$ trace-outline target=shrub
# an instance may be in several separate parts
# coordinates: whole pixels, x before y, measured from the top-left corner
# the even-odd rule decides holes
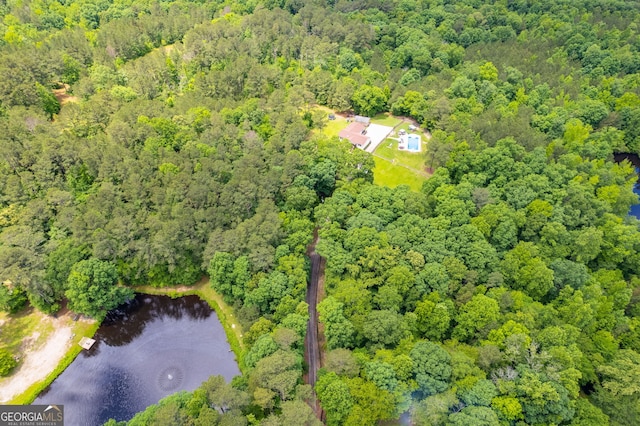
[[[7,350],[3,348],[0,348],[0,376],[7,376],[13,369],[17,364],[17,362],[11,353]]]

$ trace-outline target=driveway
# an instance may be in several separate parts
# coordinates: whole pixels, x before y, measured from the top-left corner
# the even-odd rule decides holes
[[[376,124],[370,124],[367,128],[367,133],[365,134],[371,138],[371,142],[365,150],[371,154],[383,140],[390,134],[393,129],[393,127]]]
[[[308,368],[308,372],[306,376],[306,382],[314,388],[317,378],[317,373],[321,366],[321,360],[320,347],[318,335],[318,316],[316,307],[318,302],[319,287],[324,280],[324,269],[326,264],[326,260],[316,253],[315,249],[318,239],[317,229],[314,229],[314,241],[308,246],[307,253],[311,261],[311,275],[308,283],[306,300],[308,304],[309,317],[305,339],[305,350],[304,355]],[[324,420],[325,414],[316,398],[314,409],[316,415],[321,421]]]

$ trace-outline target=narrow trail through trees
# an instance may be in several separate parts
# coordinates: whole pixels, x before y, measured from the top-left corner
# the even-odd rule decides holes
[[[309,306],[309,318],[305,340],[305,358],[308,368],[308,372],[306,376],[306,382],[314,388],[317,378],[317,372],[321,365],[320,346],[319,342],[317,306],[319,289],[324,279],[324,269],[326,260],[314,251],[319,237],[318,238],[317,228],[314,232],[314,239],[307,249],[307,253],[311,262],[311,273],[307,289],[307,295],[306,300]],[[312,407],[318,418],[324,422],[325,418],[325,414],[316,398],[315,406]]]

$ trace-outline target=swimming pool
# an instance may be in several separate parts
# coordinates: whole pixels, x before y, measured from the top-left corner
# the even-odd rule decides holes
[[[413,134],[411,134],[407,136],[407,150],[412,151],[420,151],[420,136]]]

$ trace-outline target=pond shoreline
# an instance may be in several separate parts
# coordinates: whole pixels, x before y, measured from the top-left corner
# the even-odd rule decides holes
[[[213,308],[198,295],[190,295],[173,298],[168,295],[154,295],[138,292],[134,298],[110,311],[93,338],[97,340],[90,350],[83,351],[48,388],[35,399],[34,404],[62,404],[68,412],[65,419],[71,424],[83,425],[102,424],[110,419],[127,421],[146,408],[179,391],[192,392],[212,375],[222,375],[227,383],[241,373],[226,337],[226,333]]]
[[[75,324],[71,327],[72,335],[72,339],[71,344],[52,371],[47,374],[43,380],[37,381],[28,386],[25,390],[12,397],[6,404],[24,405],[31,404],[37,397],[44,390],[73,362],[83,349],[77,344],[83,336],[89,337],[94,335],[100,326],[100,322],[88,322],[85,320],[80,320],[84,322]],[[58,335],[54,329],[45,345],[50,342],[50,338],[54,338]],[[15,373],[20,375],[20,372]]]
[[[245,349],[242,339],[243,333],[242,327],[238,322],[233,320],[234,314],[233,308],[224,302],[221,296],[210,286],[208,277],[204,277],[199,282],[191,286],[167,287],[137,286],[131,288],[137,293],[156,295],[164,295],[174,298],[191,295],[195,295],[208,303],[211,308],[215,311],[224,330],[231,349],[234,353],[237,364],[242,374],[245,373],[244,355]]]
[[[223,301],[221,296],[210,287],[208,277],[204,277],[199,282],[191,286],[167,287],[138,286],[132,288],[136,293],[154,295],[164,295],[174,298],[191,295],[196,295],[204,301],[215,311],[222,326],[241,373],[245,372],[244,359],[244,346],[242,342],[242,327],[237,321],[233,321],[234,314],[233,309]],[[57,377],[61,375],[83,350],[75,341],[83,337],[93,337],[102,323],[95,322],[87,326],[77,327],[83,332],[79,333],[74,329],[74,338],[72,343],[56,366],[43,380],[33,383],[24,391],[13,397],[6,403],[11,404],[24,405],[31,404]]]

